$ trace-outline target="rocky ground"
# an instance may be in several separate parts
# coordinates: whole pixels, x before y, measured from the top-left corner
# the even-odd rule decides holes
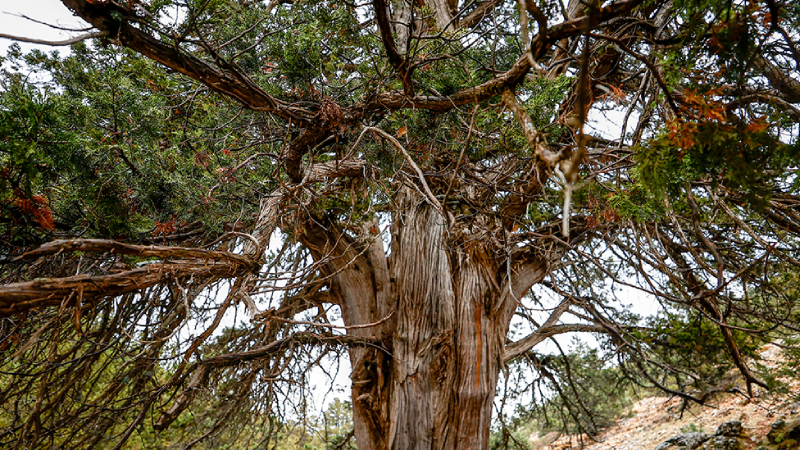
[[[532,436],[533,446],[538,450],[696,450],[800,450],[800,384],[799,380],[787,380],[790,393],[777,395],[757,394],[752,400],[741,394],[727,393],[716,396],[709,406],[694,405],[681,412],[681,400],[676,398],[655,397],[645,398],[635,403],[632,417],[621,420],[613,427],[593,441],[584,436],[560,436],[551,433],[545,436]],[[765,346],[760,352],[764,361],[770,362],[776,366],[780,361],[780,350],[774,346]]]

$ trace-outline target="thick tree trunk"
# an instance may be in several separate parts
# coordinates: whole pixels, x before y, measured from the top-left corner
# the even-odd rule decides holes
[[[425,449],[446,448],[443,443],[450,440],[453,432],[452,419],[454,412],[453,396],[455,392],[454,370],[457,364],[456,339],[456,312],[455,291],[451,262],[445,249],[445,220],[441,215],[423,204],[415,205],[415,196],[400,200],[401,213],[394,220],[393,241],[390,265],[398,310],[404,312],[398,319],[393,338],[394,368],[392,376],[393,394],[391,401],[389,443],[396,449]]]
[[[506,255],[494,253],[489,236],[469,234],[448,229],[447,222],[441,214],[414,195],[406,195],[397,200],[398,211],[393,221],[391,255],[386,258],[379,236],[368,242],[358,242],[330,228],[306,233],[306,241],[318,261],[325,261],[325,275],[331,276],[332,296],[339,299],[347,326],[381,322],[373,327],[348,329],[352,336],[379,336],[389,352],[368,348],[351,349],[355,437],[359,449],[487,449],[492,406],[499,373],[503,363],[505,336],[518,298],[545,275],[545,263],[536,263],[525,268],[514,267],[516,283],[507,281]]]
[[[446,222],[439,212],[409,197],[401,205],[403,213],[396,219],[391,261],[391,269],[399,311],[403,311],[393,337],[394,363],[390,437],[391,449],[423,449],[486,448],[494,394],[502,358],[503,346],[508,324],[507,319],[497,305],[501,298],[498,275],[502,261],[488,250],[487,240],[474,237],[463,241],[448,233]]]

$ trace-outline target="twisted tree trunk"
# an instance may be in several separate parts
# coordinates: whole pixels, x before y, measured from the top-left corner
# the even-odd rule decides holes
[[[514,279],[509,283],[506,255],[496,252],[489,237],[450,230],[442,214],[414,195],[406,195],[397,201],[398,211],[393,221],[391,253],[386,257],[379,235],[369,242],[360,242],[337,230],[334,224],[319,225],[306,231],[304,240],[317,260],[324,263],[324,275],[331,277],[331,292],[341,305],[346,326],[377,324],[371,327],[349,328],[348,334],[363,337],[378,336],[387,351],[365,347],[351,348],[353,408],[356,441],[359,449],[488,449],[492,404],[504,354],[504,341],[516,300],[545,274],[545,262],[514,266]]]

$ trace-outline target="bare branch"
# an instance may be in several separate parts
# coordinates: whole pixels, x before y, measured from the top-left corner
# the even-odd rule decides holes
[[[160,284],[168,284],[174,280],[180,281],[194,279],[209,281],[224,278],[230,278],[250,271],[249,266],[226,263],[197,263],[185,261],[176,261],[172,263],[153,263],[142,267],[113,274],[96,276],[82,275],[7,284],[0,287],[0,318],[31,310],[73,302],[77,304],[98,298],[117,296],[130,292],[136,292]]]
[[[165,259],[172,258],[179,258],[202,259],[213,261],[227,261],[246,266],[255,264],[249,258],[229,252],[209,250],[186,247],[156,246],[157,245],[144,246],[128,244],[112,240],[92,239],[72,239],[70,240],[56,240],[45,244],[12,260],[14,262],[65,252],[79,251],[84,252],[107,252],[145,257],[157,257]]]
[[[64,40],[58,41],[53,41],[29,38],[0,33],[0,38],[3,38],[21,42],[53,46],[68,46],[88,39],[108,37],[112,34],[107,31],[88,33]]]
[[[389,134],[379,128],[371,127],[364,127],[368,130],[385,138],[402,153],[409,164],[416,172],[429,202],[433,206],[443,215],[445,215],[445,211],[441,204],[432,192],[425,179],[424,173],[414,161],[410,154],[408,153],[399,141]]]
[[[344,335],[304,333],[298,333],[293,335],[273,342],[263,347],[240,353],[222,355],[206,359],[195,366],[192,377],[181,394],[177,396],[171,407],[163,412],[153,427],[157,430],[162,430],[169,426],[191,403],[197,390],[205,383],[209,370],[213,367],[225,367],[266,358],[286,350],[290,346],[296,344],[318,344],[360,346],[369,346],[383,349],[379,342],[361,337],[355,337]]]

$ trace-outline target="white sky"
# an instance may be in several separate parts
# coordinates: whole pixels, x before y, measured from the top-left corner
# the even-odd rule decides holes
[[[58,0],[0,0],[0,33],[29,38],[48,40],[63,40],[82,33],[58,30],[26,19],[19,16],[26,16],[35,20],[55,26],[70,28],[83,28],[88,25],[78,18]],[[69,47],[57,47],[24,43],[19,43],[25,52],[29,51],[35,48],[47,52],[55,50],[62,52],[69,52]],[[14,41],[0,38],[0,55],[5,55],[8,48]]]

